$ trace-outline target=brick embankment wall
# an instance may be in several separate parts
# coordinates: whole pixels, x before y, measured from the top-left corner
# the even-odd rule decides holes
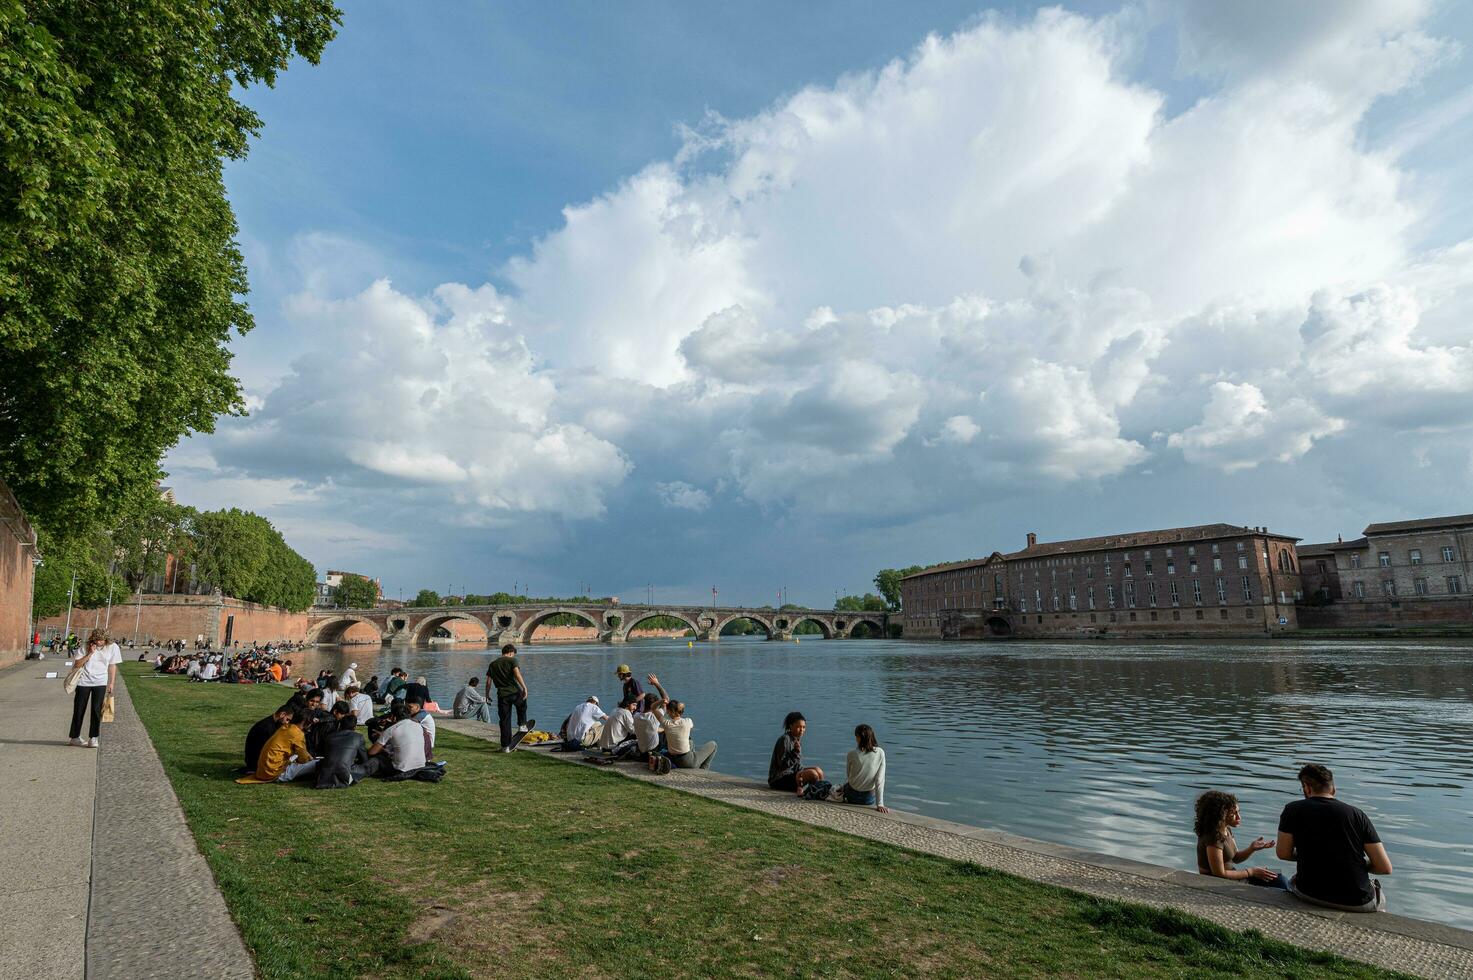
[[[1307,629],[1328,629],[1454,625],[1473,625],[1473,599],[1403,599],[1396,602],[1345,602],[1319,606],[1299,606],[1299,627]]]
[[[34,571],[35,534],[6,485],[0,481],[0,667],[22,659],[29,648],[29,619]]]
[[[189,646],[202,637],[215,646],[224,642],[228,631],[231,639],[245,646],[253,642],[300,641],[306,637],[307,615],[225,597],[213,596],[145,595],[124,597],[112,607],[110,615],[106,609],[73,609],[72,630],[80,637],[96,626],[106,626],[115,639],[125,643],[135,639],[139,642],[183,640]],[[48,628],[60,633],[67,621],[63,613],[39,621],[36,627],[44,633]]]

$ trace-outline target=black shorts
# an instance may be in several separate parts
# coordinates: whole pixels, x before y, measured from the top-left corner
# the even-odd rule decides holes
[[[782,775],[775,780],[769,780],[769,786],[775,790],[790,792],[796,792],[797,788],[797,772]]]

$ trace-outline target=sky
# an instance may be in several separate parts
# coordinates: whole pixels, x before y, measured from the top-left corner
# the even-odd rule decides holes
[[[1223,521],[1324,541],[1379,521],[1473,511],[1473,152],[1473,13],[1448,1],[1372,0],[1306,4],[1143,1],[1062,6],[880,3],[352,4],[319,67],[297,62],[275,86],[243,93],[265,124],[249,155],[225,173],[250,274],[255,329],[231,344],[250,414],[183,441],[163,462],[180,500],[201,508],[237,506],[264,514],[318,567],[381,577],[386,596],[513,590],[688,602],[831,604],[834,596],[871,590],[875,570],[1014,551],[1031,530],[1043,540]]]

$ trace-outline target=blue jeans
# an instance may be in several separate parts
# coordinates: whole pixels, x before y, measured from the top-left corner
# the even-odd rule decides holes
[[[1249,884],[1262,887],[1276,888],[1288,891],[1290,890],[1289,877],[1281,872],[1277,872],[1277,877],[1269,881],[1264,881],[1251,877],[1247,879]]]
[[[853,789],[846,783],[842,788],[843,801],[848,804],[871,806],[876,804],[876,796],[874,791],[862,792]]]

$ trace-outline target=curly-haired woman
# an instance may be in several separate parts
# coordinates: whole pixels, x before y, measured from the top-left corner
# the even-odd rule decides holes
[[[1203,793],[1196,800],[1194,829],[1197,836],[1196,854],[1199,874],[1246,882],[1253,885],[1288,889],[1288,877],[1268,868],[1238,869],[1235,865],[1250,859],[1257,851],[1271,849],[1276,845],[1274,839],[1257,838],[1246,848],[1239,850],[1231,829],[1242,822],[1237,798],[1225,792],[1212,790]]]

